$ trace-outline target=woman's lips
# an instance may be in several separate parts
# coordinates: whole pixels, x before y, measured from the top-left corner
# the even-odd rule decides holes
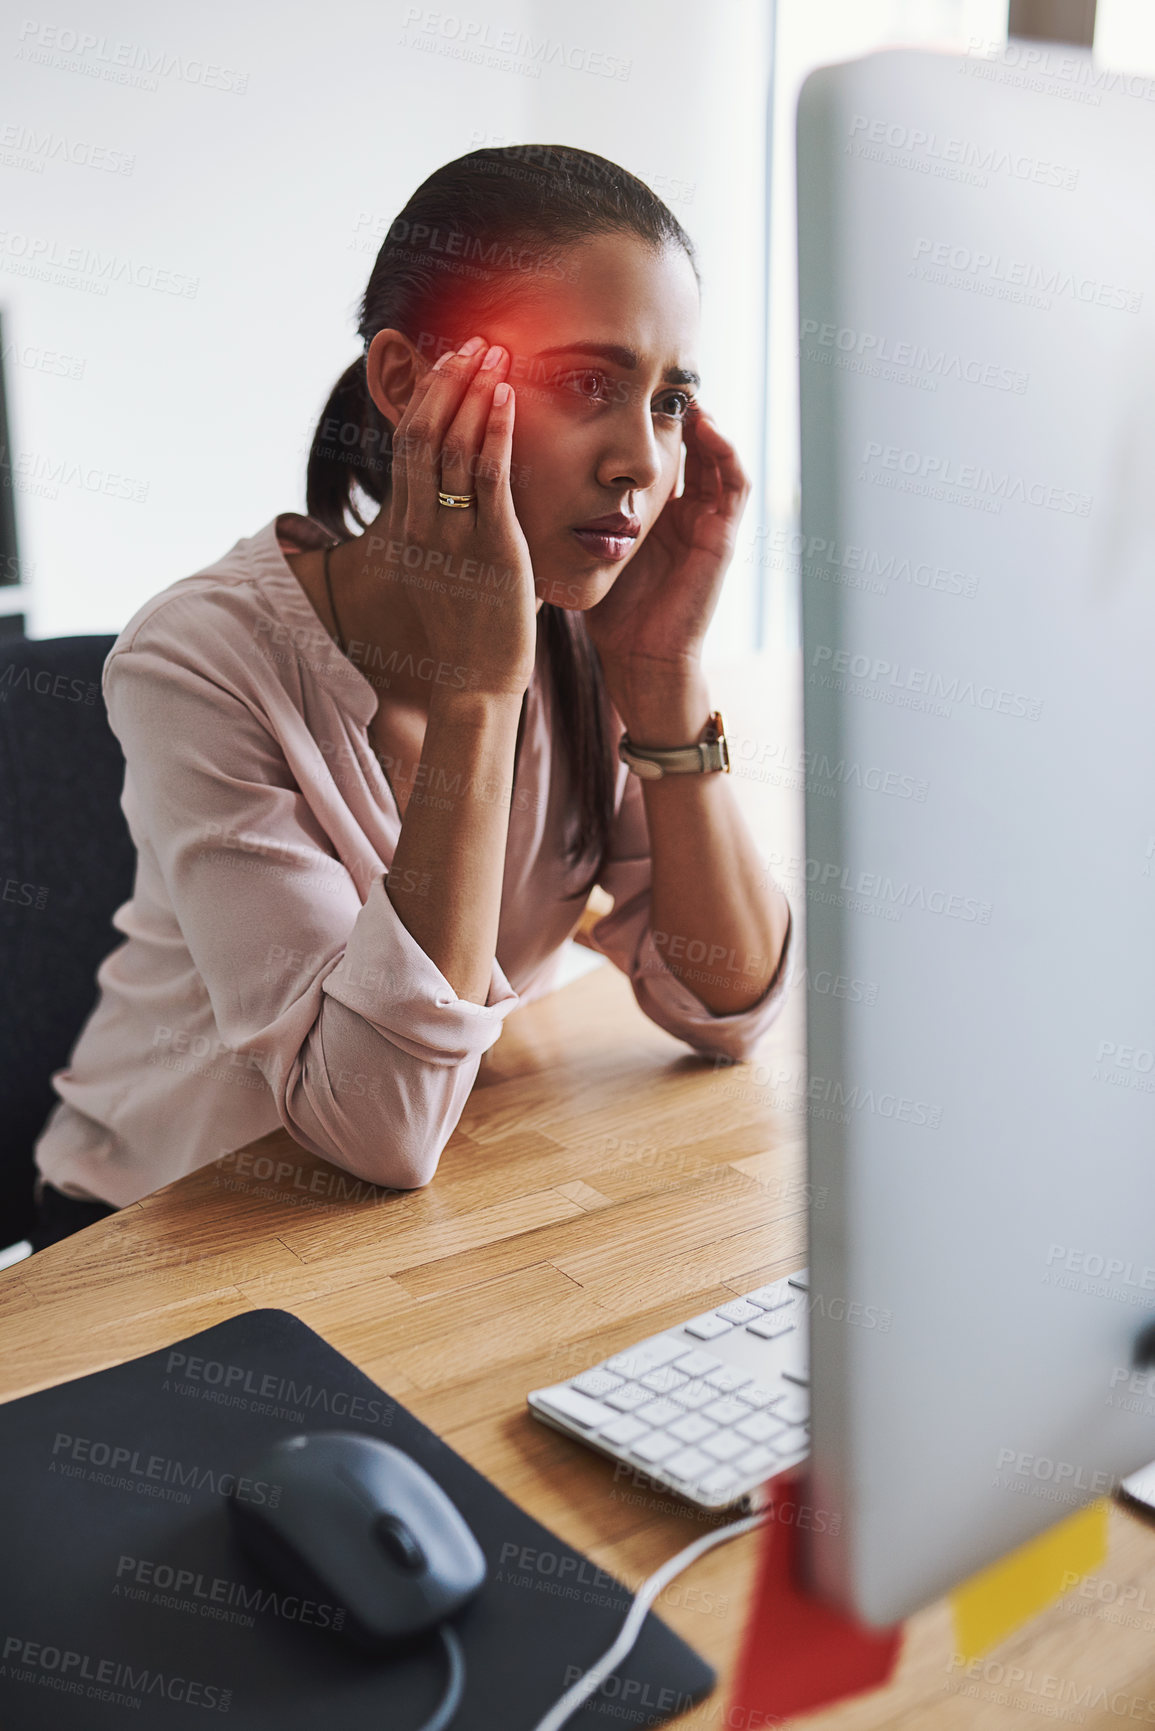
[[[583,546],[603,563],[617,562],[625,558],[633,549],[637,537],[630,535],[583,529],[570,530]]]

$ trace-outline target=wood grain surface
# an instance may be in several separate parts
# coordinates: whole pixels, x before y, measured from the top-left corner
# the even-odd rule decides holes
[[[805,1260],[804,1124],[793,1093],[779,1081],[800,1063],[804,1035],[800,988],[750,1065],[718,1068],[651,1024],[637,1007],[626,979],[608,964],[508,1016],[430,1186],[415,1192],[381,1192],[309,1155],[280,1131],[151,1195],[82,1233],[0,1273],[0,1400],[126,1360],[253,1307],[290,1309],[562,1538],[632,1586],[713,1522],[530,1417],[525,1392],[569,1375],[644,1336],[791,1270]],[[1110,1555],[1100,1572],[966,1673],[953,1662],[948,1607],[937,1603],[909,1620],[901,1664],[888,1688],[807,1717],[821,1731],[1022,1726],[1032,1714],[1097,1728],[1155,1721],[1155,1525],[1115,1508]],[[760,1535],[750,1535],[711,1552],[662,1594],[657,1611],[721,1671],[720,1688],[678,1726],[748,1729],[772,1721],[729,1712],[731,1676],[745,1621]],[[796,668],[778,665],[719,684],[731,738],[788,742],[797,695]],[[741,798],[767,857],[796,850],[801,836],[797,785],[750,778]]]

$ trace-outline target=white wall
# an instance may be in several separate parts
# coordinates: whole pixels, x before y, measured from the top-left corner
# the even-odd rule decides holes
[[[194,8],[101,0],[66,13],[12,12],[0,27],[0,284],[22,550],[31,573],[27,616],[31,635],[117,630],[147,596],[210,561],[284,509],[303,509],[305,450],[333,380],[356,353],[355,308],[386,226],[431,169],[485,141],[577,143],[623,163],[659,190],[699,245],[706,293],[703,394],[752,471],[757,465],[760,387],[763,117],[769,61],[770,0],[594,2],[579,9],[539,0],[463,0],[455,11],[377,0],[349,0],[325,12],[314,0],[203,0]],[[754,571],[736,560],[710,645],[725,654],[750,641]],[[532,56],[487,65],[484,45],[507,32],[529,37],[552,58],[535,78]],[[134,283],[162,272],[187,295]],[[66,158],[70,156],[126,163],[129,173]],[[603,75],[611,59],[630,62],[625,79]],[[461,58],[464,34],[481,62]]]
[[[1114,70],[1150,76],[1155,73],[1155,9],[1150,0],[1097,0],[1094,55],[1101,64]]]

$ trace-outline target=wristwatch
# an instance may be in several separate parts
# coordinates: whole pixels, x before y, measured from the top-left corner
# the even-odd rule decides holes
[[[686,747],[662,749],[641,749],[630,744],[628,733],[622,733],[617,753],[633,773],[646,780],[658,779],[668,774],[689,773],[730,772],[731,767],[721,711],[716,710],[711,715],[698,742]]]

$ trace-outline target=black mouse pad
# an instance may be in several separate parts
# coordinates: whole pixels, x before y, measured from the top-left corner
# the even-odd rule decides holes
[[[7,1731],[155,1731],[220,1725],[256,1731],[420,1731],[441,1698],[447,1665],[436,1637],[394,1660],[365,1656],[329,1628],[337,1608],[280,1592],[239,1550],[226,1517],[231,1490],[254,1503],[276,1497],[276,1487],[246,1472],[270,1443],[297,1430],[349,1429],[380,1438],[409,1453],[456,1502],[486,1555],[489,1577],[477,1598],[454,1619],[467,1659],[466,1690],[451,1731],[531,1731],[545,1711],[616,1638],[631,1597],[627,1589],[538,1523],[299,1319],[282,1310],[261,1308],[118,1366],[0,1405],[0,1725]],[[652,1614],[630,1656],[568,1723],[579,1731],[661,1724],[702,1698],[716,1683],[713,1669]]]

